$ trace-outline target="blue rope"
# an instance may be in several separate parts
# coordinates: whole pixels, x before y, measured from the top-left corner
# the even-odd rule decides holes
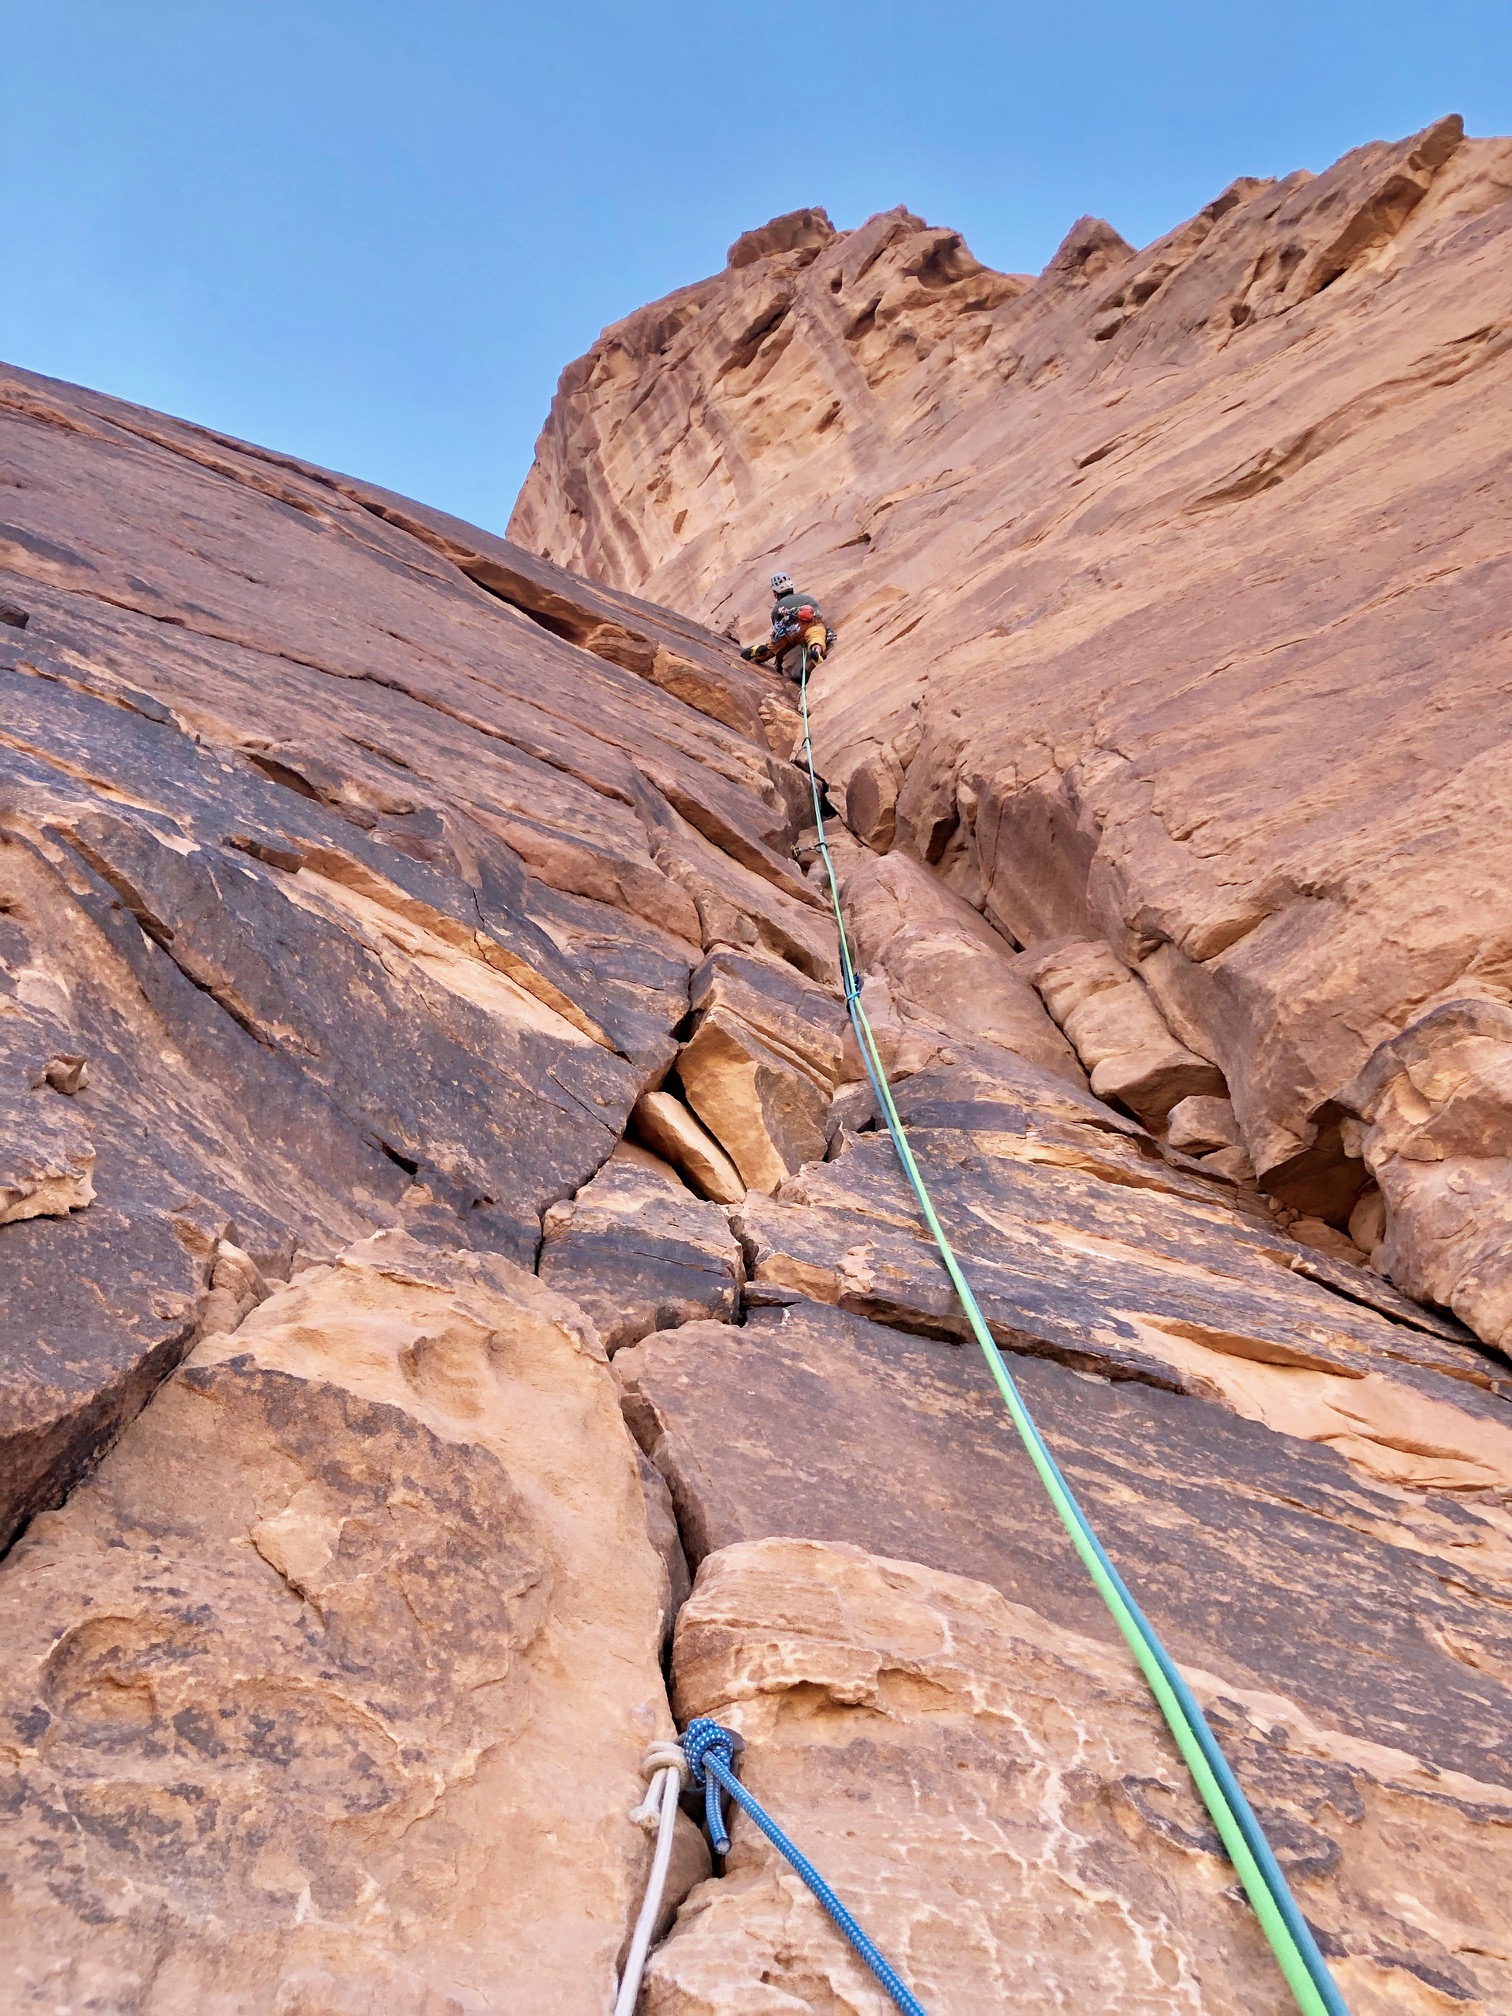
[[[716,1853],[724,1854],[730,1845],[720,1802],[721,1789],[733,1798],[764,1835],[791,1864],[905,2016],[928,2016],[921,2004],[816,1869],[794,1845],[735,1776],[732,1768],[735,1749],[743,1746],[740,1737],[706,1716],[691,1720],[681,1740],[695,1786],[704,1788],[711,1839]]]

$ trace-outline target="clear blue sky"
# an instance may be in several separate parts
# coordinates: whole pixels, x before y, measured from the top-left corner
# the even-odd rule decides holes
[[[6,0],[0,140],[0,358],[117,393],[372,478],[494,527],[503,526],[561,367],[620,314],[720,266],[731,238],[779,211],[819,202],[843,228],[897,202],[964,231],[977,256],[1008,270],[1037,270],[1079,213],[1102,214],[1138,244],[1197,209],[1235,175],[1320,167],[1362,140],[1403,135],[1454,109],[1480,134],[1512,131],[1512,7],[1504,0],[1275,0],[1265,9],[1178,0],[1024,7],[1013,0],[614,4],[516,5],[483,0]]]

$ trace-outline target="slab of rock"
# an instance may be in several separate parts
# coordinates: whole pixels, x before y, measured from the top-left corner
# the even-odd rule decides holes
[[[574,1301],[590,1316],[610,1353],[657,1330],[702,1317],[728,1319],[735,1313],[743,1273],[742,1250],[720,1205],[698,1201],[681,1186],[634,1162],[615,1158],[567,1204],[554,1205],[546,1214],[538,1272],[541,1279]]]
[[[741,1777],[820,1868],[928,2009],[966,2014],[1010,1996],[1024,2010],[1285,2012],[1293,2002],[1141,1680],[1128,1659],[973,1580],[847,1547],[779,1537],[731,1546],[706,1558],[677,1629],[673,1667],[678,1716],[710,1715],[745,1735]],[[1450,1786],[1399,1750],[1346,1738],[1284,1696],[1196,1675],[1196,1687],[1244,1777],[1259,1784],[1267,1823],[1354,2010],[1429,2012],[1440,1998],[1489,2011],[1508,1980],[1507,1962],[1484,1942],[1496,1908],[1480,1884],[1436,1894],[1432,1930],[1419,1903],[1402,1895],[1396,1842],[1422,1827],[1451,1859],[1492,1853],[1507,1795],[1462,1775]],[[799,1878],[738,1812],[723,1876],[694,1891],[649,1970],[644,2003],[653,2016],[729,2016],[763,2007],[878,2013],[891,2004]]]
[[[1360,1273],[1315,1256],[1282,1232],[1267,1211],[1158,1147],[1085,1094],[1003,1052],[989,1074],[986,1045],[973,1065],[929,1071],[902,1083],[896,1098],[923,1174],[993,1332],[1003,1344],[1109,1377],[1140,1379],[1215,1400],[1286,1434],[1331,1443],[1378,1479],[1423,1490],[1504,1491],[1512,1480],[1512,1425],[1500,1363],[1448,1326],[1402,1320],[1405,1312],[1335,1278]],[[928,1336],[966,1338],[966,1320],[885,1135],[860,1131],[838,1155],[784,1182],[775,1198],[749,1195],[735,1222],[747,1245],[748,1306],[815,1299]]]
[[[833,925],[815,892],[789,864],[761,861],[762,872],[714,846],[658,792],[643,788],[635,796],[648,834],[652,858],[669,881],[693,906],[699,939],[706,949],[722,946],[767,950],[825,984],[833,984],[838,971]]]
[[[690,1106],[723,1146],[747,1187],[770,1191],[787,1175],[825,1154],[827,1110],[839,1080],[845,1014],[834,999],[778,961],[719,951],[694,975],[690,997],[698,1022],[678,1056],[677,1072]]]
[[[641,1747],[670,1728],[658,1664],[666,1574],[648,1538],[643,1493],[596,1337],[573,1307],[497,1257],[431,1251],[384,1236],[280,1289],[235,1334],[206,1340],[64,1509],[35,1520],[0,1580],[7,1657],[0,1703],[10,1777],[0,1822],[9,1889],[1,1998],[12,2007],[105,2006],[123,2012],[259,2011],[306,2006],[345,2013],[519,2006],[595,2013],[605,2008],[649,1858],[647,1839],[625,1816],[638,1795]],[[563,1768],[570,1756],[577,1792],[563,1803]]]
[[[1441,1005],[1380,1046],[1340,1098],[1353,1112],[1358,1145],[1377,1184],[1381,1208],[1380,1226],[1361,1224],[1385,1272],[1413,1296],[1451,1308],[1483,1338],[1507,1351],[1512,1338],[1512,1010],[1495,1001],[1466,1000]]]
[[[830,992],[795,973],[791,966],[769,957],[717,950],[690,977],[689,1005],[696,1019],[716,1011],[742,1020],[769,1048],[786,1057],[827,1096],[831,1096],[839,1080],[841,1038],[849,1023],[843,1007]]]
[[[1108,945],[1099,941],[1063,941],[1022,954],[1019,970],[1036,986],[1050,1013],[1089,1072],[1092,1091],[1121,1104],[1150,1126],[1162,1129],[1174,1107],[1191,1098],[1224,1099],[1226,1092],[1222,1071],[1175,1040],[1144,983],[1118,960]]]
[[[706,1015],[678,1058],[678,1074],[690,1105],[728,1153],[747,1188],[770,1191],[803,1164],[823,1157],[826,1142],[825,1121],[829,1100],[823,1090],[785,1054],[768,1047],[741,1018],[717,1009]]]
[[[692,1190],[717,1203],[738,1203],[744,1198],[746,1187],[733,1163],[682,1101],[663,1089],[643,1093],[632,1112],[631,1125],[641,1139],[679,1171]]]
[[[892,1002],[901,1014],[949,1035],[990,1041],[1080,1085],[1086,1082],[1068,1042],[1058,1031],[1031,985],[1014,967],[1011,948],[973,908],[909,855],[894,853],[869,860],[846,875],[842,889],[843,908],[859,968],[885,977]]]
[[[1512,1785],[1504,1722],[1512,1660],[1495,1608],[1512,1575],[1497,1502],[1408,1496],[1327,1448],[1241,1418],[1217,1404],[1134,1381],[1093,1380],[1057,1363],[1011,1356],[1013,1375],[1113,1558],[1178,1658],[1247,1685],[1286,1693],[1331,1725],[1492,1781]],[[839,1310],[797,1305],[753,1314],[742,1328],[698,1324],[648,1338],[613,1361],[633,1432],[669,1481],[691,1561],[739,1541],[783,1534],[844,1542],[974,1577],[1061,1626],[1114,1642],[1114,1629],[1033,1473],[977,1350],[909,1336]],[[1352,1581],[1345,1591],[1334,1570],[1346,1549]]]
[[[611,1152],[640,1093],[666,1075],[706,930],[694,897],[660,865],[642,803],[654,801],[728,921],[823,968],[834,937],[789,852],[803,783],[766,737],[776,676],[742,665],[730,640],[613,590],[592,588],[505,542],[363,484],[78,388],[0,370],[0,446],[16,499],[0,544],[0,595],[28,616],[0,630],[0,1080],[24,1102],[0,1129],[0,1248],[0,1546],[40,1506],[57,1502],[191,1342],[209,1302],[218,1241],[239,1245],[270,1278],[399,1222],[533,1264],[545,1208],[581,1187]]]

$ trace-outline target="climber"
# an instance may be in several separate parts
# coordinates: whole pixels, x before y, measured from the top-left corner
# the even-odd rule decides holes
[[[806,648],[810,667],[822,660],[835,640],[835,633],[827,627],[822,611],[814,597],[796,590],[790,575],[782,572],[772,575],[770,584],[774,599],[771,615],[769,639],[743,649],[740,656],[747,661],[762,663],[775,660],[779,670],[796,681],[799,672],[789,669],[787,662],[790,654],[798,653],[793,664],[802,665],[802,649]]]

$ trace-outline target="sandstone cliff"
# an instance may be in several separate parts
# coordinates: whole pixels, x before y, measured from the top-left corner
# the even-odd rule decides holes
[[[842,240],[808,212],[739,241],[728,273],[632,320],[568,379],[516,527],[609,585],[374,487],[19,371],[0,387],[0,1523],[0,2005],[116,2016],[607,2016],[651,1854],[633,1820],[644,1745],[703,1712],[746,1732],[745,1777],[822,1863],[935,2016],[997,2008],[1277,2013],[1290,1997],[1158,1715],[1006,1425],[877,1119],[844,1009],[790,692],[675,604],[723,622],[778,539],[846,619],[818,698],[848,928],[915,1150],[992,1328],[1096,1526],[1199,1695],[1359,2016],[1493,2015],[1512,2004],[1512,1367],[1462,1265],[1472,1230],[1494,1298],[1502,1001],[1481,965],[1423,985],[1434,929],[1473,940],[1504,883],[1445,845],[1388,706],[1327,700],[1354,625],[1380,695],[1494,684],[1480,433],[1446,439],[1433,479],[1453,507],[1377,542],[1320,537],[1317,501],[1265,529],[1153,485],[1216,456],[1228,373],[1280,404],[1362,370],[1367,309],[1398,346],[1497,276],[1496,151],[1441,130],[1305,185],[1254,192],[1140,261],[1091,226],[1036,284],[983,272],[954,238],[893,217]],[[722,1867],[685,1817],[643,2012],[882,2012],[888,2004],[795,1878],[741,1820]],[[1197,317],[1224,229],[1251,263],[1288,202],[1351,253],[1325,290],[1258,281],[1226,347]],[[1362,412],[1376,502],[1429,485],[1411,429],[1502,384],[1494,328],[1452,382]],[[1394,878],[1398,926],[1383,937],[1361,869],[1302,902],[1272,863],[1330,833]],[[1275,604],[1294,663],[1269,685],[1250,575],[1287,560],[1334,602]],[[1412,745],[1442,769],[1473,738],[1492,794],[1495,712],[1454,699]],[[1269,921],[1202,948],[1199,861],[1215,887],[1272,889]],[[1124,502],[1078,429],[1115,396],[1132,406]],[[1193,670],[1228,596],[1239,671],[1224,708]],[[649,498],[655,432],[698,408],[690,455]],[[1265,1152],[1328,1059],[1354,1043],[1283,1158]],[[1299,495],[1362,452],[1341,436],[1283,473]],[[1234,1020],[1286,982],[1292,1033]],[[1360,1001],[1419,992],[1379,1043]],[[1279,1104],[1271,1038],[1292,1044],[1294,1104]],[[1085,322],[1122,285],[1129,330]]]
[[[1393,1281],[1454,1309],[1488,1340],[1512,1334],[1508,782],[1508,436],[1512,391],[1508,280],[1512,145],[1467,139],[1452,118],[1405,142],[1361,148],[1323,175],[1238,181],[1169,237],[1136,253],[1107,224],[1084,218],[1037,280],[984,272],[955,235],[894,211],[843,235],[809,211],[740,240],[725,271],[617,324],[565,375],[510,529],[563,564],[756,634],[767,573],[780,562],[821,597],[844,642],[815,689],[821,758],[860,838],[928,861],[1016,944],[1099,939],[1145,984],[1179,1044],[1221,1071],[1247,1153],[1272,1196],[1343,1228],[1363,1196],[1369,1240]]]

